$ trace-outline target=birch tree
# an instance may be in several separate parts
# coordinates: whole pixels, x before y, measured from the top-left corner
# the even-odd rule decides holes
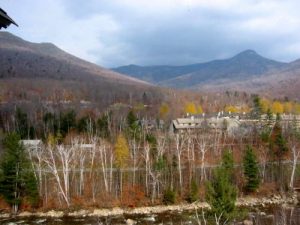
[[[289,185],[290,188],[293,188],[294,186],[295,173],[296,171],[298,160],[300,156],[300,133],[297,127],[296,120],[294,120],[291,128],[289,129],[290,131],[288,142],[288,145],[291,150],[291,160],[292,168]]]
[[[59,191],[65,202],[68,207],[70,206],[70,188],[69,184],[70,172],[70,164],[74,154],[73,153],[74,148],[71,147],[67,148],[62,145],[52,145],[50,142],[45,149],[45,154],[43,160],[54,177],[56,181]]]
[[[204,181],[205,177],[205,156],[208,150],[207,135],[202,133],[201,133],[196,136],[196,142],[200,153],[201,169],[201,181]]]
[[[181,133],[177,133],[175,136],[175,150],[177,158],[178,164],[179,182],[181,194],[182,192],[183,183],[182,172],[182,165],[181,159],[182,161],[182,155],[184,151],[184,147],[185,145],[186,139],[185,135]]]

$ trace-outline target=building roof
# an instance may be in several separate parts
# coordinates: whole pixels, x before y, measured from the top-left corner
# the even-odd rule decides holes
[[[9,17],[5,11],[0,8],[0,29],[3,28],[7,28],[10,24],[14,24],[14,25],[18,26],[14,20]]]
[[[182,129],[197,128],[201,128],[202,126],[202,122],[204,121],[203,119],[187,118],[179,118],[175,120],[173,120],[173,124],[176,130],[177,129]]]

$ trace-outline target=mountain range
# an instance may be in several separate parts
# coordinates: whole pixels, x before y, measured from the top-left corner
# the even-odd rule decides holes
[[[213,92],[220,91],[233,90],[259,93],[263,92],[278,97],[286,96],[296,98],[300,98],[300,94],[297,90],[300,86],[300,59],[290,63],[280,62],[263,57],[253,50],[246,50],[228,59],[216,60],[204,63],[179,66],[145,66],[131,65],[113,68],[114,71],[121,73],[158,85],[168,87],[190,89]]]
[[[111,69],[107,69],[74,56],[62,50],[50,43],[31,43],[7,32],[0,32],[0,100],[9,98],[13,95],[18,96],[42,95],[46,99],[58,93],[62,96],[71,95],[77,99],[89,99],[107,106],[115,102],[134,98],[140,101],[146,98],[158,102],[162,99],[166,99],[166,93],[171,93],[158,86],[196,90],[202,93],[209,92],[223,92],[229,90],[270,95],[274,98],[287,97],[300,100],[300,59],[289,63],[280,62],[266,58],[251,50],[244,51],[228,59],[214,60],[209,62],[180,66],[146,66],[130,65]]]

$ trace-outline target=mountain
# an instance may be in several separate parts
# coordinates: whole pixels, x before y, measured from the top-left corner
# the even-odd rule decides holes
[[[92,101],[102,108],[106,107],[117,102],[132,102],[136,101],[140,102],[144,99],[157,101],[162,97],[160,90],[147,82],[118,73],[104,68],[76,57],[62,50],[50,43],[32,43],[24,40],[7,32],[0,32],[0,106],[2,102],[24,102],[28,101],[32,102],[36,101],[47,102],[79,102],[85,100]]]
[[[220,92],[230,90],[246,92],[251,93],[259,93],[265,95],[267,95],[272,98],[285,98],[287,97],[299,101],[300,99],[300,91],[299,93],[300,85],[300,59],[290,63],[285,64],[285,66],[280,68],[280,69],[268,71],[260,76],[246,78],[242,80],[225,80],[218,82],[208,82],[204,84],[200,84],[196,89],[200,89],[205,92],[210,92],[213,90],[217,90]]]
[[[145,67],[133,65],[126,66],[115,68],[113,70],[124,74],[150,82],[164,86],[179,88],[193,88],[211,81],[218,82],[225,79],[240,80],[251,77],[256,77],[266,73],[267,72],[276,70],[284,67],[287,64],[264,58],[252,50],[246,50],[229,59],[217,60],[211,61],[206,63],[202,63],[182,66],[151,66]]]
[[[40,44],[28,42],[7,32],[0,32],[0,63],[1,67],[0,74],[0,78],[10,78],[15,77],[30,78],[50,78],[64,80],[103,80],[130,84],[142,84],[147,85],[147,83],[106,69],[78,58],[65,52],[54,45],[50,43],[40,43]]]

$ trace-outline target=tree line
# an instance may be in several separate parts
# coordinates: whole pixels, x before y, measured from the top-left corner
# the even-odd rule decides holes
[[[14,117],[4,135],[0,182],[0,191],[6,202],[11,205],[14,211],[26,206],[50,208],[64,207],[89,206],[107,207],[116,205],[131,206],[165,203],[170,204],[182,201],[188,201],[207,200],[212,207],[212,211],[222,219],[226,220],[233,217],[235,199],[242,194],[258,193],[273,184],[273,190],[282,191],[292,188],[297,177],[297,164],[299,156],[299,129],[293,122],[283,128],[280,122],[280,116],[275,119],[275,123],[257,124],[246,134],[242,133],[228,134],[226,130],[212,129],[186,130],[186,132],[169,133],[168,127],[150,127],[144,125],[136,112],[130,111],[118,118],[110,112],[105,113],[96,119],[91,116],[78,117],[74,111],[68,111],[55,114],[48,112],[44,113],[38,126],[34,126],[28,122],[27,114],[17,109]],[[33,147],[23,146],[19,139],[42,138],[43,144]]]

